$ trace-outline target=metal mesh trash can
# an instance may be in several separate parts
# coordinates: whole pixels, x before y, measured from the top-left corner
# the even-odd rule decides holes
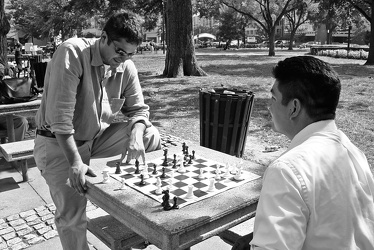
[[[200,109],[200,145],[222,152],[239,157],[242,157],[244,151],[246,140],[246,136],[248,128],[250,116],[252,111],[254,100],[254,94],[251,92],[243,90],[222,88],[217,88],[215,89],[200,89],[199,93]]]

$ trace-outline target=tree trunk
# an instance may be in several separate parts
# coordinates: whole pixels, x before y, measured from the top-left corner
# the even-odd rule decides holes
[[[196,60],[195,51],[192,34],[192,4],[191,0],[167,0],[166,9],[166,34],[167,50],[163,75],[167,77],[199,76],[203,76],[207,75],[198,65]]]
[[[366,61],[365,65],[374,65],[374,0],[372,0],[371,3],[371,31],[369,43],[370,43],[369,48],[368,60]]]
[[[271,56],[275,56],[275,26],[274,26],[270,29],[269,40],[269,54],[267,55]]]
[[[5,15],[5,5],[4,0],[0,0],[0,63],[4,65],[5,68],[8,68],[7,51],[7,40],[6,36],[8,33],[10,29],[10,25]]]
[[[293,43],[295,38],[296,30],[297,29],[295,29],[291,31],[290,36],[288,50],[293,50]]]

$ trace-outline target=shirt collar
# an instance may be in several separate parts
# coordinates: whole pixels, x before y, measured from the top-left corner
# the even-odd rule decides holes
[[[93,45],[90,49],[91,49],[91,53],[92,57],[91,64],[93,66],[100,66],[104,65],[104,64],[101,57],[100,52],[100,39],[97,39]]]
[[[335,121],[336,120],[323,120],[321,121],[315,122],[307,126],[303,129],[293,138],[287,151],[301,144],[305,141],[313,134],[319,132],[328,132],[337,131],[337,127]]]

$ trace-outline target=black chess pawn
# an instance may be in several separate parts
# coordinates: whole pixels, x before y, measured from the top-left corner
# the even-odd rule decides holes
[[[173,209],[179,209],[178,201],[178,197],[176,196],[174,196],[173,200],[174,202],[172,208]]]
[[[162,166],[168,166],[167,156],[168,150],[169,149],[164,149],[164,160],[162,164]]]
[[[182,144],[182,153],[185,154],[186,143],[184,141]]]
[[[177,163],[175,162],[173,162],[173,166],[172,167],[173,169],[177,169]]]
[[[120,167],[120,162],[118,162],[117,161],[116,166],[115,174],[121,174],[122,172],[121,168]]]
[[[136,169],[134,173],[135,174],[140,174],[139,165],[139,163],[136,159],[135,164]]]
[[[192,150],[192,159],[195,159],[195,150]]]
[[[157,175],[158,173],[156,168],[157,168],[156,164],[153,164],[153,168],[154,168],[152,173],[153,175]]]
[[[176,155],[175,153],[173,156],[173,161],[172,162],[173,164],[177,162]]]
[[[139,183],[140,186],[142,186],[146,185],[146,181],[145,183],[143,174],[140,175],[141,181]]]
[[[189,155],[188,146],[186,146],[185,149],[185,155]]]
[[[162,169],[162,175],[159,177],[163,179],[167,177],[165,171],[166,170],[164,166]]]

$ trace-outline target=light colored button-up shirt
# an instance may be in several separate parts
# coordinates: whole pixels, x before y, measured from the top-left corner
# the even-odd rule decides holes
[[[270,165],[264,174],[263,185],[255,218],[254,237],[251,243],[253,249],[285,249],[294,250],[301,249],[306,250],[329,249],[336,250],[355,249],[370,250],[374,249],[374,180],[365,155],[351,143],[344,133],[338,130],[333,120],[315,122],[306,127],[294,137],[288,150]]]
[[[94,139],[102,133],[112,122],[119,111],[129,118],[129,130],[136,121],[143,120],[147,127],[151,126],[149,119],[149,106],[145,104],[135,65],[130,59],[119,65],[116,69],[112,69],[105,65],[101,59],[98,39],[91,39],[73,38],[62,43],[54,54],[52,59],[48,64],[46,72],[44,90],[41,105],[36,116],[36,123],[38,128],[47,129],[54,133],[67,134],[74,134],[74,139],[86,141]]]

